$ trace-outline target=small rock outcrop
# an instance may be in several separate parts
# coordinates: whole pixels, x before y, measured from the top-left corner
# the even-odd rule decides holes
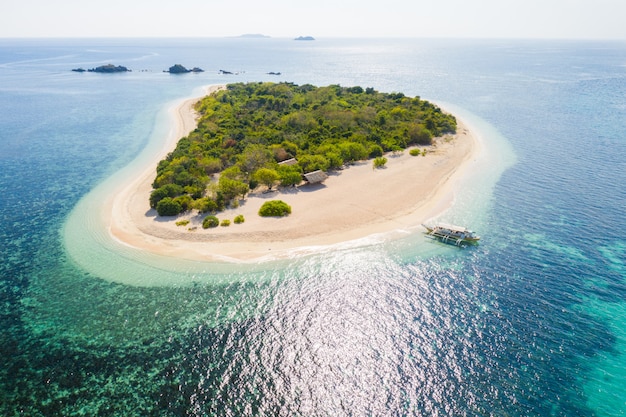
[[[175,65],[170,67],[169,70],[163,72],[168,72],[171,74],[180,74],[192,72],[196,73],[200,72],[204,72],[201,68],[195,67],[194,68],[190,70],[183,66],[184,65],[177,64]]]
[[[171,74],[179,74],[191,72],[187,68],[179,64],[177,64],[175,65],[170,67],[169,70],[163,72],[168,72]]]

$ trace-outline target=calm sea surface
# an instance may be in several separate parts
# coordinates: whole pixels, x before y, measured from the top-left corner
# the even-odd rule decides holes
[[[614,42],[474,40],[323,39],[312,41],[233,39],[0,40],[0,416],[254,416],[622,416],[626,410],[626,44]],[[133,168],[148,160],[170,128],[167,109],[183,98],[200,94],[204,85],[245,81],[287,81],[296,83],[357,85],[434,100],[464,119],[483,139],[486,160],[461,185],[454,205],[440,219],[468,224],[484,238],[479,246],[462,250],[430,241],[417,232],[390,243],[371,238],[367,245],[348,245],[303,258],[248,265],[208,264],[148,256],[110,241],[97,225],[99,205],[113,185],[135,174]],[[134,72],[114,75],[70,72],[71,68],[90,68],[109,63],[126,66]],[[203,68],[205,73],[176,76],[161,72],[174,64]]]

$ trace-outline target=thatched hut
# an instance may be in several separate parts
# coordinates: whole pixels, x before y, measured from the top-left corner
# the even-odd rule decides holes
[[[309,184],[313,184],[322,183],[326,178],[327,180],[328,176],[324,171],[321,170],[317,170],[312,172],[304,174],[304,178]]]
[[[285,160],[278,163],[280,165],[292,166],[297,164],[298,162],[295,158],[292,158]]]

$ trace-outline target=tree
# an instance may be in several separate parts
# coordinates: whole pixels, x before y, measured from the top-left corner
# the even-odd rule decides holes
[[[198,163],[198,167],[204,170],[206,174],[211,174],[218,173],[222,168],[222,163],[219,158],[211,157],[203,157]]]
[[[220,180],[222,178],[226,178],[234,180],[242,180],[245,176],[238,165],[235,165],[230,167],[223,170],[220,176]]]
[[[409,138],[409,144],[430,145],[432,142],[432,134],[424,125],[420,124],[415,124],[410,127],[408,132]]]
[[[152,191],[150,198],[150,208],[156,208],[158,203],[163,199],[167,197],[175,197],[179,195],[183,192],[183,188],[181,186],[174,184],[167,184]]]
[[[213,200],[207,197],[204,197],[194,201],[193,207],[201,213],[214,212],[218,211],[218,204]]]
[[[341,169],[344,163],[344,161],[339,152],[329,152],[324,155],[327,160],[329,164],[328,169]]]
[[[277,170],[280,178],[280,184],[286,187],[290,186],[294,186],[298,184],[302,181],[302,177],[301,172],[298,166],[294,166],[280,165]]]
[[[374,158],[382,156],[384,152],[381,146],[376,144],[373,144],[369,146],[368,150],[369,156],[370,158]]]
[[[220,177],[218,184],[218,192],[222,194],[227,201],[231,201],[239,196],[244,197],[247,193],[249,189],[248,185],[241,181],[235,180],[225,177]]]
[[[258,182],[267,186],[270,191],[274,184],[280,179],[280,175],[276,170],[268,168],[260,168],[252,175]]]
[[[251,173],[262,167],[274,159],[271,151],[263,145],[259,144],[253,144],[246,147],[239,158],[239,164],[241,167],[243,172],[247,173]]]
[[[156,210],[160,216],[175,216],[179,214],[183,211],[182,206],[176,201],[170,197],[166,197],[160,200],[156,206]]]
[[[193,201],[194,201],[190,195],[182,195],[174,198],[174,201],[177,203],[181,206],[181,212],[183,212],[187,211],[191,209],[193,205]]]

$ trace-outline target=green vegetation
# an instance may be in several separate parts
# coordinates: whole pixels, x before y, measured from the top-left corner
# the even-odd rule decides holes
[[[230,220],[226,219],[221,221],[220,226],[225,227],[226,227],[230,226],[231,222]]]
[[[384,167],[388,161],[387,158],[383,157],[376,157],[373,162],[373,166],[375,169]]]
[[[260,168],[253,174],[253,178],[259,183],[263,184],[268,187],[269,190],[271,190],[273,185],[281,178],[277,170],[269,168]]]
[[[161,200],[157,203],[156,209],[160,217],[161,216],[175,216],[181,213],[183,209],[180,203],[170,197],[166,197]]]
[[[219,224],[219,219],[212,215],[208,215],[210,216],[206,216],[203,220],[202,227],[205,229],[217,227]]]
[[[173,198],[182,194],[183,192],[183,188],[176,184],[165,184],[165,185],[153,191],[150,196],[150,204],[151,208],[156,208],[158,203],[163,199],[167,197]]]
[[[421,153],[420,149],[416,148],[409,150],[409,154],[412,156],[419,156]]]
[[[431,144],[432,138],[456,131],[456,119],[432,104],[417,97],[412,98],[400,93],[380,93],[371,88],[331,86],[323,87],[285,83],[238,83],[203,99],[196,106],[200,118],[196,129],[178,142],[176,149],[159,163],[150,198],[151,207],[156,208],[160,215],[173,215],[192,209],[213,213],[232,207],[251,190],[262,184],[269,189],[278,186],[294,186],[301,182],[302,174],[317,170],[332,170],[357,161],[380,157],[386,152],[400,152],[408,146]],[[169,198],[161,207],[166,212],[176,214],[161,214],[157,205]],[[295,165],[279,164],[294,158]]]
[[[185,219],[183,220],[178,221],[174,224],[176,224],[176,226],[185,226],[189,224],[190,222],[189,220]]]
[[[237,215],[234,219],[234,223],[236,224],[240,224],[245,222],[244,216],[242,215]]]
[[[272,200],[264,203],[259,210],[259,215],[263,217],[279,217],[286,216],[291,214],[291,207],[283,201],[279,200]]]

